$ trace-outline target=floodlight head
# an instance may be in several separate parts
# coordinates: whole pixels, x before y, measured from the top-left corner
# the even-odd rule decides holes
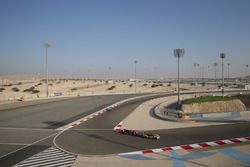
[[[137,64],[139,62],[136,60],[135,59],[134,64]]]
[[[217,65],[218,67],[218,63],[216,62],[212,64],[216,67]]]
[[[43,44],[44,48],[48,48],[52,46],[48,43],[45,43]]]
[[[230,66],[230,63],[227,63],[228,66]]]
[[[177,59],[178,58],[184,57],[184,49],[176,48],[178,49],[174,49],[174,55]]]
[[[226,54],[224,53],[220,53],[220,58],[224,59],[226,56]]]
[[[249,66],[247,63],[246,65],[247,69]]]

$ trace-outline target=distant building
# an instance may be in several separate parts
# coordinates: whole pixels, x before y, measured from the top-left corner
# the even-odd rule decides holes
[[[239,84],[239,88],[244,88],[242,89],[250,90],[250,85],[245,85],[241,84],[240,86]]]
[[[245,89],[248,90],[250,90],[250,85],[245,85]]]
[[[133,82],[138,81],[136,82],[144,81],[142,79],[138,79],[137,77],[137,79],[133,78],[129,78],[130,83],[131,82]]]
[[[114,80],[108,80],[107,79],[106,84],[113,84],[114,82]]]

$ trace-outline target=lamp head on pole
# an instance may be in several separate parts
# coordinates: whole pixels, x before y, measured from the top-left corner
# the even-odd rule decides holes
[[[139,62],[136,60],[135,59],[134,64],[137,64]]]
[[[176,48],[178,49],[174,49],[174,55],[177,59],[178,58],[184,57],[184,49]]]
[[[43,44],[44,48],[50,48],[52,46],[48,43],[45,43]]]
[[[220,58],[223,59],[227,56],[226,55],[225,53],[220,53]]]

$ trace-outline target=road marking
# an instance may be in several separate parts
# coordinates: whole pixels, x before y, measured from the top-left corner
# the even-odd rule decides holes
[[[0,159],[7,156],[16,152],[24,149],[35,144],[47,139],[57,134],[59,132],[55,132],[57,133],[54,133],[46,137],[36,141],[30,144],[20,148],[11,152],[4,155],[0,157]]]
[[[173,162],[173,165],[171,166],[176,167],[184,167],[185,166],[184,163],[183,158],[174,151],[170,151],[171,155],[171,158]]]
[[[250,165],[250,154],[248,153],[243,152],[233,148],[224,148],[226,149],[221,149],[217,151],[233,159],[240,161],[242,163],[247,164],[245,165]]]
[[[64,152],[60,150],[54,146],[51,147],[27,159],[15,165],[14,167],[27,167],[31,166],[33,167],[42,166],[51,167],[60,166],[71,167],[73,164],[77,156],[75,155],[69,154]]]
[[[80,129],[72,129],[72,131],[113,131],[113,129],[86,129],[82,128],[84,129],[78,128]]]
[[[28,145],[30,144],[22,143],[0,143],[0,145]]]
[[[145,154],[154,153],[162,151],[182,150],[187,150],[201,148],[209,147],[213,147],[217,146],[224,145],[232,144],[242,142],[248,142],[250,141],[250,137],[244,137],[246,138],[241,138],[227,139],[231,141],[229,142],[224,142],[228,140],[220,140],[209,142],[200,143],[194,144],[185,145],[169,147],[160,148],[156,149],[146,150],[137,151],[124,153],[119,153],[118,156],[129,155],[141,154]]]
[[[57,131],[54,129],[48,129],[34,128],[18,128],[4,127],[0,127],[0,130],[30,130],[28,131],[32,130],[45,131]]]
[[[116,102],[113,104],[104,108],[93,113],[77,120],[61,127],[60,127],[55,130],[60,130],[64,131],[72,128],[77,126],[78,125],[87,121],[101,115],[110,110],[114,109],[114,108],[127,102],[142,98],[160,95],[169,95],[170,93],[170,92],[168,93],[157,93],[146,95],[138,96],[130,98],[129,98]]]

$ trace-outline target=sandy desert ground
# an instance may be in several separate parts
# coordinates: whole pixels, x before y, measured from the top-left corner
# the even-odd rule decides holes
[[[110,94],[116,94],[135,93],[135,82],[125,80],[121,81],[117,81],[111,80],[108,82],[104,80],[86,80],[62,79],[58,80],[49,80],[49,97],[62,96],[83,96],[87,95]],[[14,80],[8,79],[3,82],[0,86],[0,102],[23,100],[25,101],[46,98],[46,84],[44,81],[36,80]],[[136,85],[137,85],[137,93],[162,92],[175,91],[177,87],[177,84],[173,83],[170,86],[169,83],[155,83],[151,81],[138,81]],[[216,87],[215,85],[197,86],[192,86],[189,84],[181,84],[181,88],[187,90],[202,90],[215,89]]]

